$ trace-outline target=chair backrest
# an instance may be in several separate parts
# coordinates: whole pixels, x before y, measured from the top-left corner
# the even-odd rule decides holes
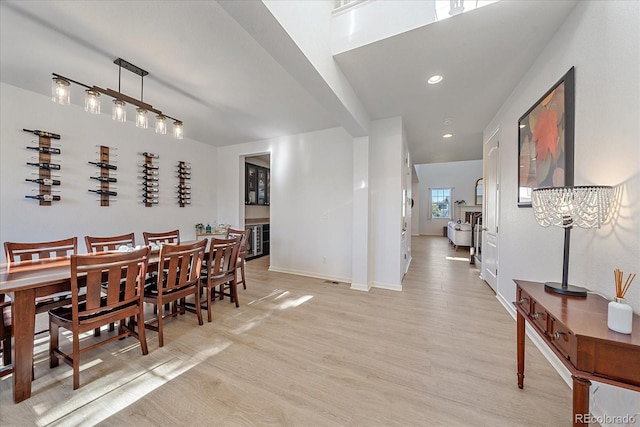
[[[163,245],[160,250],[159,261],[162,266],[164,271],[162,277],[158,279],[158,293],[164,293],[198,284],[207,243],[207,238],[196,242],[182,245]]]
[[[71,255],[71,282],[73,318],[82,324],[84,319],[92,322],[103,313],[110,315],[119,308],[123,309],[142,299],[149,254],[149,248],[145,247],[131,252]],[[86,293],[84,297],[84,304],[80,305],[79,290],[86,285]]]
[[[27,243],[7,242],[4,243],[6,259],[11,262],[63,257],[77,253],[77,236],[71,238],[48,242],[39,242]]]
[[[211,241],[207,266],[207,276],[209,279],[218,278],[223,276],[233,274],[235,277],[235,271],[237,263],[238,254],[240,249],[241,235],[227,239],[222,239],[212,238]]]
[[[143,232],[144,242],[145,240],[145,245],[149,245],[152,243],[158,244],[163,243],[169,243],[180,244],[180,235],[179,230],[172,230],[174,231],[162,232],[158,233],[148,232]]]
[[[241,238],[239,252],[240,256],[246,254],[247,244],[249,234],[252,230],[239,230],[228,228],[227,231],[227,239],[230,238],[240,236]]]
[[[135,247],[135,234],[133,233],[117,236],[101,237],[85,236],[85,240],[86,248],[88,253],[110,251],[117,250],[121,245]]]

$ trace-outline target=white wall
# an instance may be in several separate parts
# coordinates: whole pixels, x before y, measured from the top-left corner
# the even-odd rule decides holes
[[[96,116],[84,112],[82,107],[75,105],[62,106],[52,103],[50,98],[3,83],[0,87],[0,180],[2,187],[0,198],[0,241],[43,241],[78,236],[80,253],[85,251],[83,239],[85,235],[110,235],[136,232],[136,242],[143,242],[142,232],[180,229],[182,240],[195,239],[194,224],[215,219],[217,205],[213,165],[218,157],[214,147],[188,139],[177,141],[170,135],[156,135],[153,129],[137,129],[133,122],[116,123],[111,120],[109,105],[103,105],[103,114]],[[44,130],[60,134],[62,155],[53,156],[61,162],[60,178],[62,185],[58,187],[62,200],[47,207],[40,207],[37,201],[25,199],[25,195],[36,194],[37,185],[23,181],[38,169],[25,164],[35,152],[26,148],[36,136],[21,130],[24,128]],[[117,148],[117,196],[108,207],[101,207],[97,196],[86,190],[95,188],[97,182],[88,178],[97,172],[97,168],[86,162],[98,159],[96,144]],[[140,190],[137,164],[143,163],[143,157],[137,154],[145,151],[158,153],[160,169],[160,203],[148,209],[139,201]],[[182,209],[177,205],[174,186],[178,184],[174,169],[176,161],[192,162],[192,204]],[[72,96],[84,95],[81,91],[73,92]],[[188,137],[188,123],[184,132]],[[6,259],[3,250],[2,263]]]
[[[396,117],[372,122],[370,140],[370,218],[369,241],[373,251],[372,258],[373,286],[395,290],[402,290],[401,280],[404,270],[401,261],[402,204],[403,152],[403,144],[404,140],[402,118]]]
[[[244,209],[244,156],[265,153],[271,154],[270,229],[270,270],[351,282],[351,272],[353,176],[353,140],[343,128],[334,128],[325,130],[219,148],[218,171],[217,180],[219,187],[219,221],[234,224],[243,224],[241,213]]]
[[[468,161],[425,164],[414,166],[419,179],[420,209],[419,233],[425,235],[442,235],[442,229],[447,226],[448,219],[430,219],[428,216],[430,208],[429,203],[429,188],[444,188],[453,187],[453,200],[465,200],[468,208],[475,204],[475,186],[477,179],[482,177],[483,172],[481,160]],[[455,209],[454,220],[460,219],[460,209],[454,204]],[[478,206],[479,212],[482,207]]]
[[[634,1],[581,1],[484,131],[486,139],[495,128],[501,128],[500,160],[501,191],[499,229],[499,258],[498,295],[509,309],[515,297],[514,277],[538,281],[561,280],[562,270],[563,230],[555,227],[543,228],[537,225],[530,208],[516,207],[517,185],[517,122],[519,117],[571,67],[575,66],[576,85],[575,150],[575,185],[595,184],[620,186],[622,193],[619,209],[612,222],[597,230],[573,229],[568,282],[588,288],[611,299],[614,295],[613,270],[619,268],[626,272],[640,272],[640,51],[640,2]],[[639,394],[602,385],[596,396],[596,408],[611,415],[640,413]],[[628,300],[636,313],[640,313],[640,283],[636,281],[628,293]]]

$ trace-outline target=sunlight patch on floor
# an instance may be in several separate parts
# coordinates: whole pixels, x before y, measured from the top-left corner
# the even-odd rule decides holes
[[[212,356],[223,351],[231,345],[231,340],[198,352],[187,359],[181,358],[173,358],[160,364],[156,365],[141,373],[129,378],[120,378],[112,383],[112,387],[97,390],[92,388],[92,383],[86,384],[71,394],[65,405],[56,405],[48,409],[48,413],[42,415],[39,420],[39,425],[48,425],[53,423],[57,425],[96,425],[150,393]],[[82,363],[81,371],[102,362],[100,360]],[[47,408],[40,408],[40,411],[46,412]],[[95,386],[104,382],[95,381]],[[73,387],[69,379],[69,388]],[[108,402],[108,408],[105,408],[105,402]],[[70,370],[68,376],[73,375]],[[33,409],[38,411],[38,407]]]
[[[463,261],[468,263],[471,260],[467,257],[455,257],[447,256],[446,259],[452,261]]]

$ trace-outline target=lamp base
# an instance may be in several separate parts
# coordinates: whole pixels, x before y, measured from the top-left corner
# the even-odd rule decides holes
[[[550,292],[559,294],[564,295],[578,297],[587,297],[587,289],[578,286],[568,285],[565,289],[562,285],[562,283],[556,282],[545,282],[545,290]]]

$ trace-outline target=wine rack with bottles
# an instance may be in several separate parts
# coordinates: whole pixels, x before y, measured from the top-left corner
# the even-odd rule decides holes
[[[60,140],[60,135],[51,132],[36,130],[23,129],[23,131],[32,133],[38,136],[38,141],[32,140],[32,144],[37,142],[37,146],[31,145],[26,146],[27,149],[38,154],[25,164],[38,168],[36,172],[33,173],[34,177],[26,178],[25,181],[38,184],[37,194],[33,195],[26,195],[25,198],[38,200],[40,206],[50,206],[52,201],[57,201],[61,200],[60,195],[54,194],[60,192],[52,188],[62,185],[59,176],[55,172],[61,169],[60,163],[55,157],[61,154],[60,144],[52,144],[51,139]]]
[[[140,178],[142,187],[141,192],[141,201],[147,207],[151,207],[155,204],[159,203],[158,197],[159,185],[159,168],[158,163],[159,155],[153,153],[146,152],[141,153],[144,158],[144,162],[139,165],[141,174]]]
[[[98,173],[89,178],[99,184],[93,189],[87,190],[100,196],[100,206],[109,206],[111,197],[117,196],[114,186],[117,181],[116,173],[117,169],[116,162],[111,159],[117,155],[111,152],[117,149],[100,145],[97,152],[99,158],[95,161],[88,161],[88,164],[92,165],[98,168]]]
[[[189,162],[179,161],[176,166],[177,178],[178,176],[177,195],[178,205],[181,207],[185,207],[186,205],[191,204],[191,187],[190,183],[191,175],[191,167]]]

